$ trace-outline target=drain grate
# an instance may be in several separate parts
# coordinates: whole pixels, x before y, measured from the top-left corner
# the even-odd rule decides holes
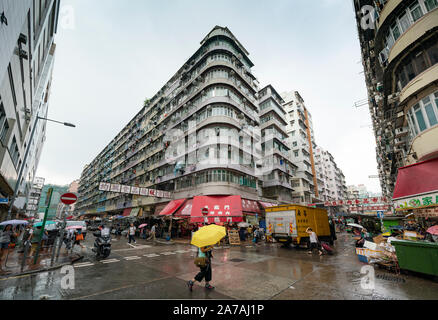
[[[232,259],[228,261],[235,262],[242,262],[246,260],[235,258],[237,259]]]

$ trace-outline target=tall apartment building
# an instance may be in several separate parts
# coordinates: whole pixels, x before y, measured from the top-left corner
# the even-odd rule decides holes
[[[283,105],[286,112],[286,129],[289,139],[289,143],[291,147],[290,156],[293,162],[298,168],[295,175],[292,180],[292,186],[294,190],[293,195],[293,202],[306,205],[317,202],[321,202],[318,188],[318,184],[322,185],[322,180],[317,176],[315,164],[314,153],[316,146],[311,115],[306,107],[303,99],[297,91],[281,94],[285,102]]]
[[[81,214],[97,213],[101,212],[131,214],[158,214],[173,199],[187,201],[186,205],[196,204],[194,197],[235,196],[243,199],[242,207],[262,198],[264,186],[266,194],[271,184],[262,185],[262,141],[260,124],[257,80],[251,72],[253,65],[246,50],[228,28],[216,26],[201,42],[201,46],[155,96],[147,100],[140,111],[92,162],[84,168],[80,179],[79,198],[76,209]],[[101,181],[134,187],[129,193],[99,191],[99,185]],[[137,188],[162,191],[171,192],[171,198],[144,197]],[[284,170],[282,163],[274,173]],[[283,187],[287,188],[286,177]],[[184,202],[177,202],[176,208]]]
[[[23,165],[23,176],[18,189],[21,196],[15,203],[14,210],[23,211],[37,168],[43,144],[45,140],[45,121],[34,122],[38,115],[43,117],[47,115],[55,50],[54,38],[57,28],[60,0],[19,0],[1,0],[0,5],[0,139],[0,197],[11,197],[16,186],[20,169]],[[8,206],[1,206],[0,218],[5,219]],[[23,157],[30,142],[29,156],[24,164]],[[37,127],[33,139],[29,141],[35,123]]]
[[[30,217],[34,217],[37,215],[39,203],[44,185],[45,179],[39,177],[35,177],[28,197],[27,204],[27,208],[26,206],[27,211],[26,215]]]
[[[318,145],[315,151],[315,160],[316,170],[318,177],[322,182],[319,188],[320,199],[324,201],[342,200],[347,199],[347,188],[344,174],[343,173],[336,163],[333,156],[327,151],[323,149]]]
[[[438,0],[392,0],[380,1],[354,0],[355,9],[369,99],[369,107],[374,129],[379,173],[383,195],[392,198],[399,168],[438,157]],[[375,20],[371,21],[363,13],[366,5],[368,9],[373,8]],[[437,168],[432,174],[438,180]]]
[[[292,193],[293,189],[291,183],[292,178],[298,168],[291,160],[290,150],[291,150],[286,129],[287,122],[285,121],[286,113],[283,107],[284,101],[272,86],[268,85],[259,92],[260,122],[262,141],[263,168],[265,169],[262,180],[262,195],[267,198],[275,199],[282,203],[292,203]]]

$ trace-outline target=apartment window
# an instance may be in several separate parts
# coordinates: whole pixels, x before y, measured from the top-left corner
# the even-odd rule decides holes
[[[299,156],[299,151],[294,151],[294,156],[297,157]]]
[[[15,91],[14,81],[13,76],[11,65],[9,64],[8,69],[9,82],[10,84],[11,92],[13,99],[14,105],[16,108],[17,104],[17,101]]]
[[[408,115],[409,122],[412,132],[415,133],[415,136],[424,131],[438,124],[438,91],[433,94],[424,98],[410,109]]]
[[[424,3],[426,7],[427,11],[430,11],[436,8],[437,6],[438,8],[438,1],[436,0],[424,0]]]
[[[19,152],[18,147],[15,136],[9,149],[12,161],[16,167],[19,157]]]
[[[2,145],[6,145],[5,139],[8,131],[9,129],[9,125],[6,116],[3,103],[1,103],[0,106],[0,141],[4,144]]]
[[[411,5],[409,9],[411,13],[412,17],[412,18],[414,22],[421,18],[423,16],[423,12],[419,3],[417,2],[416,2],[412,5]]]
[[[396,76],[396,81],[398,88],[400,91],[412,80],[427,69],[438,63],[438,37],[433,37],[425,43],[418,49],[404,58],[402,62],[396,70],[395,74]]]

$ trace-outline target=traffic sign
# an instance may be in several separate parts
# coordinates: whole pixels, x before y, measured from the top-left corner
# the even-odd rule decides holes
[[[381,219],[385,218],[384,217],[384,211],[378,211],[377,213],[377,217]]]
[[[9,203],[9,199],[7,198],[0,198],[0,203],[4,204],[8,204]]]
[[[67,194],[63,194],[60,199],[63,204],[69,205],[74,204],[77,200],[78,199],[76,195],[72,193],[65,193]]]
[[[209,210],[207,209],[209,208],[204,208],[202,209],[202,213],[204,216],[208,215]]]

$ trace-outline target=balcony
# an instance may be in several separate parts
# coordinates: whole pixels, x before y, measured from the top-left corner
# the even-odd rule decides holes
[[[388,64],[392,62],[396,57],[425,34],[429,31],[437,27],[438,27],[438,9],[435,9],[427,13],[407,29],[397,40],[391,49],[388,56]],[[397,2],[396,0],[392,2]]]
[[[414,138],[412,144],[412,151],[417,154],[418,161],[422,161],[427,160],[434,156],[434,155],[438,153],[438,144],[435,142],[438,141],[438,125],[430,128],[424,131]],[[410,163],[416,162],[411,159]]]

